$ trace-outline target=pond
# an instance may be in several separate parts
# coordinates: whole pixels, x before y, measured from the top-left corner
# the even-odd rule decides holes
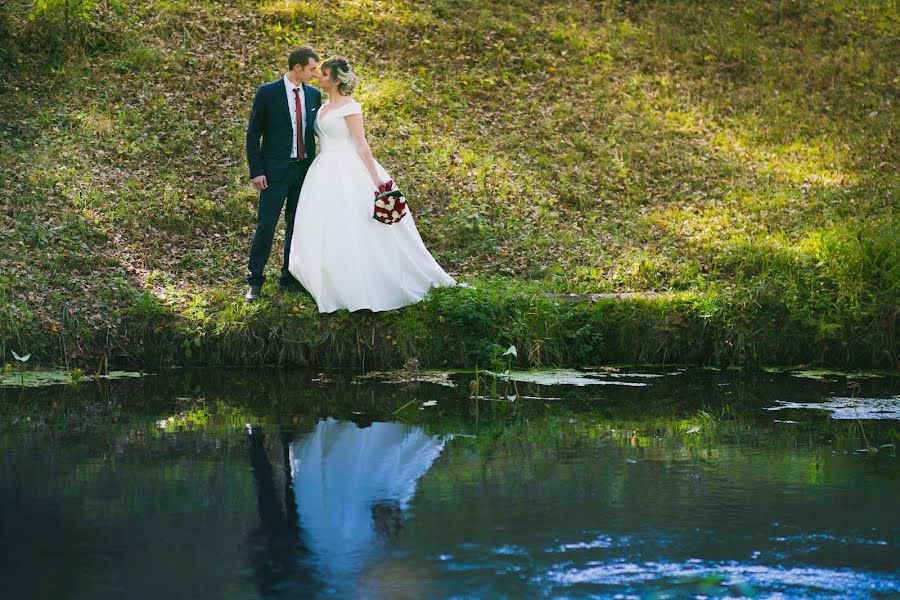
[[[839,374],[799,377],[790,374],[647,368],[600,371],[579,382],[579,374],[480,380],[476,395],[472,373],[395,383],[343,373],[249,370],[163,371],[137,379],[88,381],[72,386],[0,389],[0,587],[7,598],[203,597],[216,598],[660,598],[760,597],[897,598],[900,593],[900,468],[896,454],[900,379],[891,376],[848,380]]]

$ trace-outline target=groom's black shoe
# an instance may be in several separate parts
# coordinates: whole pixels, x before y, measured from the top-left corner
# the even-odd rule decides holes
[[[252,302],[258,300],[260,293],[261,285],[250,285],[247,291],[244,296],[248,302]]]
[[[302,294],[311,298],[312,296],[296,279],[285,281],[279,280],[278,286],[280,291],[287,293],[297,293]]]
[[[303,290],[303,288],[298,281],[294,280],[278,280],[278,286],[279,290],[285,292],[298,292]]]

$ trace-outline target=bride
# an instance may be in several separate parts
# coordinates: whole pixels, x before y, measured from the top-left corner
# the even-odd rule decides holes
[[[394,309],[421,301],[432,287],[456,285],[455,281],[438,265],[425,246],[416,228],[411,212],[395,224],[388,225],[373,219],[375,192],[390,180],[390,176],[374,158],[365,138],[361,106],[351,95],[359,80],[346,58],[335,57],[321,64],[320,87],[330,98],[319,110],[314,126],[320,142],[320,150],[310,167],[299,197],[289,258],[289,271],[315,299],[320,312],[329,313],[340,309],[382,311]]]

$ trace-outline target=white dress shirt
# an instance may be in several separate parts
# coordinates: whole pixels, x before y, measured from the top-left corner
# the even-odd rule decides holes
[[[291,158],[297,158],[297,126],[298,120],[296,110],[295,96],[293,91],[295,88],[299,89],[299,94],[301,105],[301,117],[300,115],[301,130],[305,135],[306,121],[305,111],[306,112],[304,89],[302,83],[296,87],[289,79],[286,74],[283,78],[285,85],[293,133],[292,140]],[[307,158],[305,152],[303,158]]]

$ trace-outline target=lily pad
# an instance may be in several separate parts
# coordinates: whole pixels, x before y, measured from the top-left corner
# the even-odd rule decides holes
[[[870,371],[845,371],[826,369],[795,369],[779,367],[768,367],[763,370],[770,373],[782,373],[790,375],[794,377],[818,380],[824,380],[836,378],[859,379],[866,379],[879,378],[889,376],[889,374],[884,372]]]
[[[634,372],[624,373],[614,373],[612,372],[604,375],[613,378],[643,378],[647,379],[654,378],[659,378],[663,377],[667,375],[677,375],[681,373],[668,373],[664,374],[656,373],[638,373]]]
[[[521,371],[511,371],[504,373],[484,372],[496,377],[523,383],[532,383],[540,385],[567,385],[580,387],[591,385],[612,385],[636,387],[647,387],[648,383],[623,381],[618,379],[609,379],[607,373],[598,373],[577,371],[572,369],[558,369],[556,370]]]
[[[76,381],[82,382],[96,378],[106,379],[138,378],[143,376],[141,372],[112,371],[106,374],[97,376],[89,375],[79,375],[78,372],[61,370],[57,371],[25,371],[17,373],[0,374],[0,387],[38,387],[71,384]]]
[[[135,378],[139,378],[144,376],[146,374],[139,372],[117,371],[111,371],[104,375],[100,375],[99,378],[104,379],[112,379]]]

